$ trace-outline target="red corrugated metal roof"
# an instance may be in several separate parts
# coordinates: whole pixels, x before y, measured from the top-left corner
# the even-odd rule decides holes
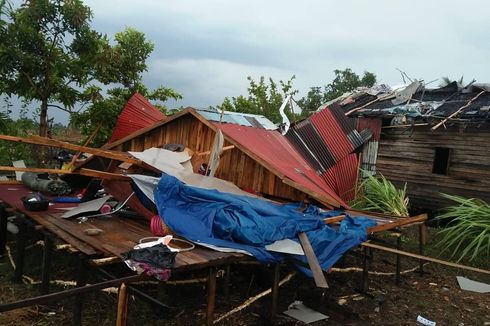
[[[135,93],[129,100],[119,116],[111,137],[109,143],[113,142],[125,137],[138,130],[152,125],[159,121],[165,120],[166,116],[149,102],[145,97],[138,93]]]
[[[353,145],[331,111],[328,109],[324,109],[312,115],[310,119],[311,123],[315,126],[322,138],[337,161],[341,160],[354,150]]]
[[[345,201],[349,201],[354,199],[355,193],[355,185],[357,180],[358,172],[358,165],[357,156],[355,153],[351,153],[344,158],[338,162],[333,166],[325,171],[321,176],[328,185]]]
[[[277,131],[260,129],[232,124],[226,124],[214,123],[215,126],[222,130],[225,136],[229,138],[256,156],[270,167],[291,180],[329,199],[329,202],[336,201],[340,206],[349,207],[325,182],[308,164],[285,137]]]
[[[382,124],[382,119],[380,118],[375,118],[359,117],[357,121],[357,129],[360,131],[364,130],[362,129],[367,129],[371,130],[373,134],[371,139],[374,140],[380,140],[380,136]]]

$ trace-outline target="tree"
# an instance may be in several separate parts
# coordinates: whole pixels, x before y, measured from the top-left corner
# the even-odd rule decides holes
[[[106,84],[112,84],[119,85],[110,89],[104,95],[100,87],[94,86],[87,88],[84,94],[90,105],[85,111],[72,115],[71,122],[81,128],[82,135],[89,136],[98,128],[97,136],[91,145],[101,145],[106,142],[114,127],[118,116],[121,112],[125,104],[134,93],[138,92],[150,100],[157,101],[155,105],[166,114],[167,108],[163,103],[170,99],[178,100],[182,98],[181,94],[170,88],[160,86],[152,90],[148,89],[142,82],[142,75],[147,69],[147,61],[154,48],[154,44],[147,40],[143,33],[132,28],[127,28],[123,31],[115,34],[115,45],[106,49],[101,57],[103,64],[99,64],[97,74],[100,81]]]
[[[279,81],[279,85],[270,77],[267,84],[264,76],[261,76],[258,82],[254,80],[250,76],[246,78],[249,82],[248,93],[248,97],[240,95],[239,96],[230,98],[226,97],[223,102],[218,108],[223,110],[262,115],[274,122],[278,123],[282,121],[279,111],[280,107],[287,96],[296,94],[298,91],[293,89],[292,83],[296,76],[292,76],[287,82]],[[293,114],[291,109],[288,105],[285,111],[287,115],[291,118]]]
[[[71,113],[77,102],[84,99],[83,88],[95,78],[101,51],[108,46],[105,38],[90,28],[90,23],[92,15],[90,9],[79,0],[41,0],[37,1],[27,1],[17,9],[8,11],[8,19],[2,26],[0,49],[0,82],[1,92],[9,96],[18,95],[25,103],[36,102],[40,104],[39,113],[39,135],[47,137],[48,129],[48,108],[53,107],[64,110]]]
[[[368,87],[372,87],[376,82],[376,75],[373,73],[365,71],[362,76],[362,77],[358,75],[349,68],[342,70],[335,69],[334,72],[335,76],[331,83],[328,84],[323,87],[323,92],[321,91],[321,87],[311,87],[307,95],[298,101],[298,103],[302,110],[302,117],[307,117],[312,112],[316,111],[323,104],[339,97],[345,93],[350,92],[361,86]]]

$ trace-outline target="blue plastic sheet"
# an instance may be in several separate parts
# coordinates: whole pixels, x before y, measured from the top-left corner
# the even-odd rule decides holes
[[[297,211],[302,205],[298,203],[284,204],[277,204],[263,199],[224,193],[218,191],[193,187],[184,184],[173,176],[163,174],[155,191],[154,195],[159,214],[167,225],[176,233],[190,240],[222,247],[244,250],[252,254],[261,262],[278,262],[286,258],[284,254],[267,251],[264,246],[279,240],[291,239],[299,242],[297,235],[301,232],[306,232],[322,268],[326,270],[332,266],[346,251],[364,241],[367,237],[366,229],[377,224],[373,220],[363,217],[347,217],[342,221],[338,230],[324,224],[323,218],[338,215],[338,211],[321,212],[316,206],[309,206],[307,210],[303,212]],[[305,256],[294,256],[295,259],[306,262]],[[306,274],[311,275],[308,269],[302,269]]]

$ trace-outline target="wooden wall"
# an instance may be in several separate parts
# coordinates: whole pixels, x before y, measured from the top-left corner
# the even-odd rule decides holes
[[[250,157],[237,148],[223,152],[218,170],[216,172],[215,176],[222,179],[230,181],[243,189],[253,190],[262,194],[292,201],[297,201],[302,200],[307,197],[306,194],[290,186],[285,184],[271,172],[259,164]],[[161,147],[165,144],[170,143],[175,143],[182,144],[196,152],[201,152],[210,151],[214,142],[215,132],[205,124],[192,115],[187,114],[117,146],[111,149],[122,151],[142,151],[145,149],[153,147]],[[225,146],[231,145],[229,142],[225,141]],[[209,161],[209,156],[205,156],[205,160]]]
[[[408,182],[408,195],[413,206],[426,209],[439,209],[447,206],[451,203],[442,198],[439,193],[455,194],[467,197],[476,197],[490,202],[490,129],[486,124],[479,128],[473,127],[464,128],[450,127],[446,129],[442,127],[435,131],[430,131],[429,127],[415,127],[413,131],[397,129],[384,129],[379,146],[377,165],[378,171],[399,186],[403,186],[404,182]],[[433,164],[436,147],[445,147],[451,149],[449,160],[448,174],[444,175],[432,173]]]

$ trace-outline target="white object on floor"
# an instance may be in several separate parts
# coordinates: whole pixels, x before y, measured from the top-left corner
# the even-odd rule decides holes
[[[463,290],[471,291],[479,293],[486,293],[490,292],[490,284],[488,284],[471,280],[465,277],[460,276],[456,276],[457,280],[460,287]]]
[[[419,322],[421,324],[428,326],[436,326],[436,322],[432,321],[429,320],[419,315],[417,318],[417,322]]]
[[[296,301],[289,305],[288,310],[284,311],[283,313],[291,317],[308,324],[314,322],[325,319],[329,318],[328,316],[314,310],[306,306],[300,301]]]

